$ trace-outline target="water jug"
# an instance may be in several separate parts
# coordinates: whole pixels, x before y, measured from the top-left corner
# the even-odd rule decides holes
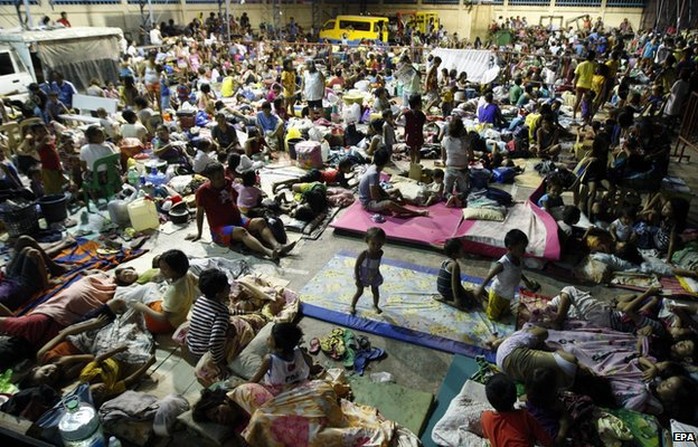
[[[64,403],[66,412],[59,422],[58,428],[65,447],[105,447],[105,440],[96,410],[89,404],[81,401],[79,397],[73,396]]]
[[[150,172],[146,177],[146,182],[150,183],[154,186],[158,186],[163,184],[167,182],[167,177],[165,173],[160,172],[157,168],[153,167]]]
[[[159,226],[159,218],[155,204],[149,197],[142,197],[131,202],[127,205],[128,213],[131,223],[131,225],[136,232],[148,229],[157,229]]]
[[[136,189],[129,185],[124,185],[124,187],[117,197],[108,203],[108,211],[112,222],[123,228],[130,226],[130,219],[127,207],[128,204],[136,198],[137,193]]]
[[[139,174],[136,168],[134,167],[129,169],[127,177],[128,181],[129,184],[133,186],[138,186],[139,182]]]

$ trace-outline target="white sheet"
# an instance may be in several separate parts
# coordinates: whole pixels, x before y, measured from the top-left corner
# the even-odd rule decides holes
[[[483,411],[492,409],[489,403],[481,401],[484,386],[476,382],[467,380],[459,393],[451,402],[444,416],[436,423],[431,435],[433,440],[438,446],[453,447],[467,446],[472,447],[484,447],[490,445],[488,441],[480,436],[482,432],[480,422],[480,416]]]
[[[500,223],[494,223],[490,221],[477,221],[468,231],[464,238],[472,241],[485,244],[496,247],[504,247],[504,237],[509,230],[516,229],[520,229],[528,236],[529,242],[526,252],[536,257],[544,257],[545,253],[547,233],[545,225],[541,219],[534,213],[529,202],[523,203],[517,203],[510,207],[507,215],[504,221]]]
[[[488,50],[474,50],[437,48],[431,51],[431,55],[440,57],[442,61],[440,68],[455,69],[458,73],[463,72],[467,73],[469,81],[479,83],[488,83],[496,79],[499,72],[499,68],[494,61],[494,53]]]

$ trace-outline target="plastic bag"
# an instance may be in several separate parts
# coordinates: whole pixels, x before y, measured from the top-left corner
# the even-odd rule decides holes
[[[352,123],[356,123],[360,121],[361,117],[361,107],[358,103],[354,103],[347,107],[343,107],[342,114],[344,120],[346,124]]]

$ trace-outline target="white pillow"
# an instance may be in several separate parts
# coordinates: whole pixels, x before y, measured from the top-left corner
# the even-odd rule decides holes
[[[238,376],[248,380],[256,373],[261,366],[262,360],[269,352],[267,341],[271,333],[273,324],[266,324],[254,338],[233,361],[229,365],[233,373]]]
[[[465,220],[475,220],[498,221],[505,221],[505,212],[499,209],[485,208],[463,208],[463,216]]]

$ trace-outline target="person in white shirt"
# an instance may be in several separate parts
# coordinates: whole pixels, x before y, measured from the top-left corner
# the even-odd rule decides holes
[[[105,134],[100,125],[92,125],[84,132],[88,143],[81,147],[79,157],[86,179],[90,178],[94,169],[94,165],[96,161],[110,155],[118,153],[118,149],[110,143],[105,142]],[[98,168],[98,172],[106,171],[107,167],[103,165]]]
[[[149,31],[150,41],[151,45],[161,45],[163,42],[162,34],[161,33],[158,25],[156,25]]]

